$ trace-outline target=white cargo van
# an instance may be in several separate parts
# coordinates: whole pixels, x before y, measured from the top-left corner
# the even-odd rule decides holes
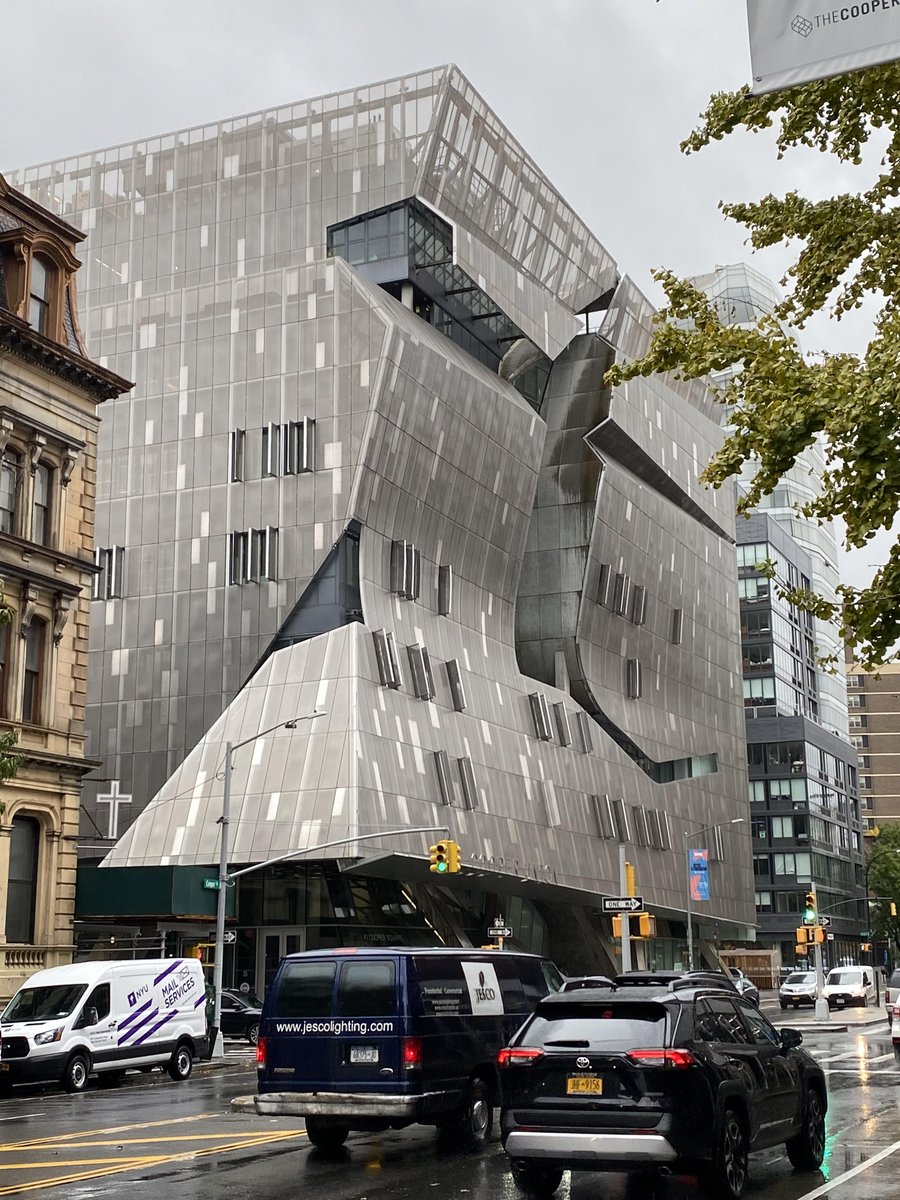
[[[876,989],[874,981],[874,969],[869,966],[854,966],[833,967],[828,973],[823,990],[823,995],[831,1009],[853,1005],[865,1007],[876,1002]]]
[[[121,962],[89,961],[36,972],[14,996],[0,1017],[0,1088],[22,1081],[58,1079],[68,1092],[83,1091],[91,1074],[96,1073],[105,1084],[118,1082],[128,1068],[166,1067],[173,1081],[188,1079],[195,1057],[206,1054],[205,983],[201,963],[195,959],[158,959]]]

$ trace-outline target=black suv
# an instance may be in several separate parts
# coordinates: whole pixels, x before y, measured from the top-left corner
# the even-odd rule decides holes
[[[222,992],[221,1009],[221,1025],[223,1036],[234,1038],[246,1038],[253,1047],[257,1044],[259,1033],[259,1025],[262,1008],[262,1002],[253,994],[227,989]]]
[[[561,993],[546,997],[499,1056],[502,1140],[518,1187],[533,1196],[550,1196],[559,1185],[564,1169],[701,1174],[711,1197],[736,1199],[742,1195],[747,1176],[749,1152],[784,1143],[791,1163],[799,1169],[817,1170],[823,1159],[827,1097],[824,1074],[811,1056],[798,1048],[802,1039],[798,1030],[777,1031],[753,1005],[727,987],[698,986],[695,980],[683,977],[662,985]]]

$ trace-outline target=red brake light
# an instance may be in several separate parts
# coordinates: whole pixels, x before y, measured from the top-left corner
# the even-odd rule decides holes
[[[629,1051],[627,1057],[637,1066],[683,1069],[694,1065],[695,1061],[691,1053],[685,1050],[673,1049],[647,1048],[649,1049],[633,1049]]]
[[[401,1045],[401,1061],[404,1069],[411,1069],[420,1067],[422,1064],[422,1040],[418,1037],[403,1037]]]
[[[497,1063],[499,1067],[521,1066],[532,1066],[536,1060],[543,1056],[543,1051],[537,1048],[529,1047],[506,1047],[499,1051],[497,1057]]]
[[[256,1062],[258,1066],[265,1067],[266,1063],[266,1045],[265,1038],[259,1037],[257,1041],[256,1050]]]

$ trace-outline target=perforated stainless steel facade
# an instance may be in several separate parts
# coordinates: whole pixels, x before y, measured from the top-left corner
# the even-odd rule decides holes
[[[640,353],[653,311],[456,68],[445,68],[19,173],[19,184],[86,227],[91,267],[82,288],[90,344],[114,369],[139,380],[134,399],[110,403],[101,427],[97,544],[126,547],[123,596],[95,603],[89,716],[94,750],[133,798],[134,823],[107,857],[111,865],[215,861],[223,746],[319,706],[328,715],[258,741],[235,758],[234,864],[247,863],[355,833],[447,822],[472,864],[507,888],[568,887],[588,904],[617,889],[618,837],[625,836],[643,894],[663,914],[683,911],[685,833],[748,814],[732,514],[728,499],[703,492],[696,478],[719,434],[703,391],[659,379],[605,392],[601,366],[614,356]],[[453,225],[454,262],[524,335],[495,374],[344,260],[323,257],[328,226],[413,196]],[[754,921],[747,824],[713,841],[711,918],[726,932]],[[554,361],[538,411],[515,389],[517,354]],[[628,578],[629,604],[598,603],[602,569]],[[311,471],[284,457],[304,419],[311,424]],[[393,634],[399,678],[385,678],[374,634]],[[404,835],[379,846],[403,854],[427,853],[428,835]],[[295,642],[313,601],[324,631]],[[530,696],[544,697],[550,725],[538,736]],[[420,699],[428,672],[407,647],[426,648],[434,699]],[[579,311],[605,310],[599,333],[587,333]],[[403,595],[390,575],[403,541]],[[347,554],[342,574],[329,556],[339,542]],[[355,858],[365,847],[351,843],[328,853]]]

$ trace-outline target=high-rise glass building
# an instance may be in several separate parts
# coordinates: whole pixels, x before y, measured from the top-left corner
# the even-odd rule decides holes
[[[704,491],[697,478],[722,434],[704,388],[661,377],[610,391],[603,377],[612,360],[640,355],[649,340],[653,309],[459,70],[450,66],[29,168],[15,174],[19,186],[87,231],[82,307],[93,353],[138,383],[133,397],[108,404],[100,429],[95,592],[88,711],[91,745],[107,781],[86,798],[83,829],[124,912],[149,914],[125,894],[133,867],[165,871],[217,861],[225,743],[252,741],[234,756],[230,862],[248,866],[343,838],[346,843],[251,874],[238,884],[235,949],[226,976],[262,987],[281,952],[324,945],[482,939],[499,912],[521,946],[551,951],[564,967],[594,969],[613,954],[598,898],[619,891],[620,846],[636,867],[639,889],[659,919],[657,940],[639,947],[638,962],[683,960],[687,846],[707,846],[711,893],[696,917],[700,943],[749,934],[754,917],[731,498]],[[448,828],[464,850],[458,887],[430,883],[426,849],[434,834],[393,831]],[[174,939],[204,936],[209,927],[173,910],[154,924]],[[326,715],[262,734],[317,709]]]
[[[823,669],[822,660],[844,661],[838,622],[810,616],[781,598],[780,589],[802,587],[834,600],[839,579],[837,542],[833,526],[805,518],[797,508],[820,494],[826,458],[818,443],[807,449],[750,517],[737,519],[744,703],[746,712],[756,899],[760,943],[778,947],[783,963],[795,963],[795,933],[810,885],[832,921],[828,958],[832,963],[857,956],[866,917],[860,897],[863,883],[863,847],[856,751],[849,739],[846,681],[842,672]],[[745,264],[732,264],[695,279],[693,283],[708,294],[724,323],[747,325],[774,311],[782,298],[773,282]],[[748,486],[755,469],[748,462],[736,484],[738,494]],[[766,560],[777,564],[773,583],[757,568]]]
[[[840,581],[837,539],[833,524],[804,518],[797,508],[821,494],[821,481],[825,468],[825,454],[817,441],[803,452],[775,489],[761,500],[758,508],[772,517],[810,557],[810,579],[813,591],[830,601],[837,600],[836,587]],[[749,324],[764,314],[771,314],[783,298],[773,282],[746,264],[740,263],[716,267],[715,271],[695,279],[694,283],[716,302],[722,320],[734,324]],[[806,712],[827,729],[844,739],[848,738],[848,713],[846,683],[842,671],[821,671],[817,678],[817,698],[812,709],[797,689],[796,710]],[[842,665],[844,656],[837,618],[829,622],[814,616],[813,627],[817,657]],[[738,482],[739,491],[746,489],[754,475],[753,463],[746,463]]]

